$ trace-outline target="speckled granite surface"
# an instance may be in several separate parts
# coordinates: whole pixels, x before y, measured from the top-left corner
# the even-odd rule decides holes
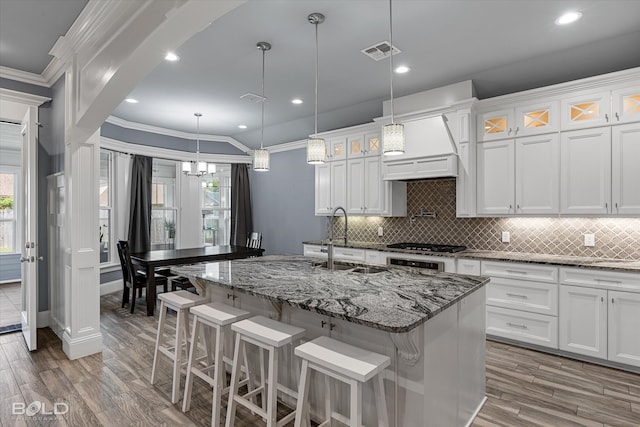
[[[350,270],[332,272],[314,265],[317,261],[307,257],[297,256],[266,256],[264,257],[205,264],[175,267],[171,269],[174,273],[194,279],[198,282],[206,281],[235,290],[292,306],[394,333],[406,332],[418,326],[489,282],[489,278],[432,272],[403,268],[391,268],[383,272],[368,274],[357,273]]]
[[[387,248],[384,244],[361,242],[349,242],[346,247],[361,249],[367,249],[388,252],[406,253],[453,258],[459,258],[500,261],[526,263],[534,263],[573,267],[625,272],[640,273],[640,260],[609,259],[603,258],[582,257],[514,252],[506,252],[468,249],[464,251],[456,253],[437,253],[406,250]],[[322,241],[306,241],[305,244],[311,244],[320,245]],[[334,246],[346,246],[338,241]]]

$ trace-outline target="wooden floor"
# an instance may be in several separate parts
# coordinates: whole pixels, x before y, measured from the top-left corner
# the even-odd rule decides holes
[[[50,329],[38,330],[39,350],[30,354],[26,349],[21,334],[0,335],[0,426],[28,425],[117,426],[210,425],[211,392],[202,381],[195,381],[191,411],[184,415],[180,410],[180,404],[172,405],[169,400],[171,386],[168,362],[163,363],[158,383],[152,386],[149,382],[157,318],[144,316],[145,304],[140,303],[133,315],[121,308],[118,293],[101,297],[101,312],[104,352],[70,362],[63,352],[60,342]],[[493,342],[487,342],[487,401],[473,426],[557,426],[574,425],[597,426],[640,426],[640,376],[620,371]],[[49,412],[54,402],[63,402],[69,405],[69,412],[62,416],[18,417],[12,414],[12,403],[44,402]],[[246,412],[240,412],[237,418],[237,426],[265,425]]]

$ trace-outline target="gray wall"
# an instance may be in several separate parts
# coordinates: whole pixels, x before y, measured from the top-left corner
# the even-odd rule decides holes
[[[263,242],[262,246],[265,250],[265,255],[272,254],[303,254],[302,242],[308,240],[315,240],[323,238],[326,230],[326,219],[322,217],[316,217],[314,213],[315,193],[314,179],[315,167],[306,163],[306,149],[294,150],[271,154],[270,171],[266,172],[259,172],[251,171],[250,180],[254,230],[263,233]]]
[[[0,78],[0,87],[20,92],[26,93],[33,94],[46,97],[52,97],[52,93],[51,89],[46,87],[34,85],[13,80],[4,78]]]
[[[21,254],[17,253],[18,254],[2,254],[0,257],[0,282],[16,281],[20,280],[21,276],[21,265],[20,260]]]

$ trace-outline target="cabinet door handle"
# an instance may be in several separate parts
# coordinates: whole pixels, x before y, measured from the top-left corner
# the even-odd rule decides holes
[[[508,134],[509,136],[512,132],[512,128],[509,128],[508,130]]]
[[[601,295],[601,302],[605,301],[604,300],[604,299]]]
[[[620,212],[619,211],[619,210],[618,201],[617,203],[616,201],[615,206],[616,211]]]
[[[506,272],[512,274],[528,275],[526,271],[521,271],[517,270],[507,269]]]
[[[512,205],[510,203],[509,207],[509,211],[513,210],[512,209]]]
[[[618,122],[619,120],[620,122],[620,118],[618,113],[616,111],[615,116]]]
[[[605,113],[605,118],[606,122],[609,122],[609,118],[607,113]]]
[[[518,328],[523,329],[528,329],[526,325],[517,323],[507,322],[506,324],[509,326]]]
[[[517,134],[519,131],[519,126],[517,126],[514,133]]]
[[[606,207],[604,208],[608,210],[608,203],[605,203],[604,207]]]
[[[508,293],[505,294],[508,296],[515,297],[519,298],[528,299],[528,296],[520,294]]]
[[[518,210],[520,210],[520,206],[518,203],[516,206],[517,211]]]

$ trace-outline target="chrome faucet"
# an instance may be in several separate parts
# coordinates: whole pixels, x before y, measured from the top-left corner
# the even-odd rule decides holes
[[[327,254],[328,254],[327,267],[330,271],[334,271],[334,259],[333,252],[334,248],[333,241],[333,220],[338,210],[342,210],[344,214],[345,221],[344,228],[344,240],[345,246],[347,245],[348,227],[348,216],[346,210],[341,206],[335,208],[332,212],[330,219],[330,224],[328,233]]]

